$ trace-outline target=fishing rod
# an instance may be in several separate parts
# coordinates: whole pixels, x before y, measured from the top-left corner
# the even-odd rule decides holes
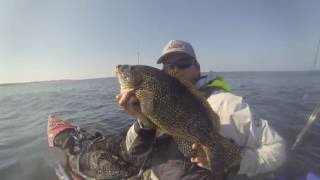
[[[314,58],[313,67],[310,68],[316,70],[317,70],[318,63],[318,59],[320,48],[320,39],[319,39],[316,50],[315,57]]]
[[[56,149],[51,149],[50,147],[49,152],[49,161],[47,162],[49,166],[53,168],[56,175],[58,179],[59,180],[72,180],[66,170],[61,159],[63,159],[66,157],[60,154],[58,150]],[[56,156],[58,156],[60,160],[58,160],[57,161]]]
[[[299,143],[306,132],[311,126],[315,121],[317,118],[317,116],[320,111],[320,104],[318,104],[312,112],[307,119],[306,123],[301,131],[298,135],[293,145],[292,144],[291,150],[294,150],[295,148]]]
[[[59,162],[55,161],[53,164],[53,166],[55,170],[55,172],[59,180],[71,180],[68,175],[66,171]]]
[[[294,150],[295,148],[301,140],[304,135],[306,132],[311,126],[315,121],[319,112],[320,112],[320,104],[318,103],[315,108],[311,113],[308,118],[307,117],[306,123],[301,131],[298,135],[294,143],[291,148],[291,150]],[[317,70],[318,59],[320,47],[320,38],[317,45],[317,46],[315,55],[313,65],[311,68],[312,71],[312,69]]]

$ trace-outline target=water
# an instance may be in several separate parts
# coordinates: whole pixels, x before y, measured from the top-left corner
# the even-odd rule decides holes
[[[56,179],[53,169],[49,165],[46,129],[48,114],[53,113],[68,121],[86,128],[93,128],[108,133],[112,133],[135,121],[122,111],[115,101],[115,96],[119,91],[119,85],[115,78],[98,79],[73,81],[58,81],[9,85],[0,85],[0,179]],[[261,117],[268,120],[271,125],[287,140],[288,148],[292,145],[297,135],[304,125],[306,118],[320,100],[320,72],[246,72],[234,73],[220,73],[233,85],[234,93],[242,95],[256,113]],[[289,153],[289,164],[281,170],[281,173],[298,176],[309,169],[320,174],[320,141],[316,139],[320,136],[320,121],[318,117],[315,123],[307,132],[295,151]]]

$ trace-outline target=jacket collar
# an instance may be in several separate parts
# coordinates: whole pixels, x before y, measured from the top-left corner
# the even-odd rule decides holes
[[[197,82],[196,84],[197,88],[201,91],[206,91],[206,95],[208,93],[210,94],[214,92],[214,93],[223,92],[230,92],[231,90],[231,86],[226,82],[222,76],[217,76],[214,72],[210,71],[210,72],[203,74]]]
[[[212,71],[207,72],[209,73],[202,73],[201,76],[197,82],[196,85],[199,88],[201,88],[208,85],[211,81],[215,79],[218,76]]]

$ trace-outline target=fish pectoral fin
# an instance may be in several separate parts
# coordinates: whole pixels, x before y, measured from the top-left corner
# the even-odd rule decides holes
[[[213,147],[211,145],[208,149],[207,154],[206,153],[208,160],[208,165],[210,169],[210,170],[215,178],[216,179],[222,179],[224,175],[224,166],[223,149],[221,145],[217,144]]]
[[[197,150],[192,148],[192,142],[179,137],[173,137],[173,138],[177,144],[178,148],[180,151],[181,152],[182,152],[185,157],[190,157],[188,158],[195,157],[197,154]]]
[[[232,168],[232,167],[240,165],[241,157],[241,147],[234,142],[230,139],[223,137],[222,138],[220,142],[222,143],[224,150],[225,157],[224,155],[225,168]]]
[[[154,102],[153,104],[154,98],[154,94],[151,92],[144,92],[142,97],[141,95],[139,98],[139,99],[142,113],[146,115],[151,114],[154,110]]]
[[[202,139],[201,144],[201,145],[205,147],[204,149],[206,149],[205,151],[208,161],[208,167],[209,169],[212,173],[216,180],[217,179],[222,179],[225,173],[225,155],[225,150],[223,145],[221,142],[221,135],[217,133],[211,133],[209,138]]]

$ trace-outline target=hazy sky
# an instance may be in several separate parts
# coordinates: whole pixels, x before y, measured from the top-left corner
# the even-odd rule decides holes
[[[275,70],[303,70],[310,69],[314,60],[317,42],[320,37],[320,0],[274,0],[256,1],[252,0],[244,1],[237,0],[219,1],[181,1],[163,0],[159,1],[139,0],[102,0],[98,1],[90,0],[59,1],[31,0],[20,1],[10,0],[0,0],[0,83],[62,79],[78,79],[113,76],[113,67],[120,63],[133,64],[137,63],[137,51],[140,50],[140,63],[159,67],[155,63],[164,45],[171,39],[179,39],[191,42],[194,47],[203,71],[213,70],[218,71]]]

